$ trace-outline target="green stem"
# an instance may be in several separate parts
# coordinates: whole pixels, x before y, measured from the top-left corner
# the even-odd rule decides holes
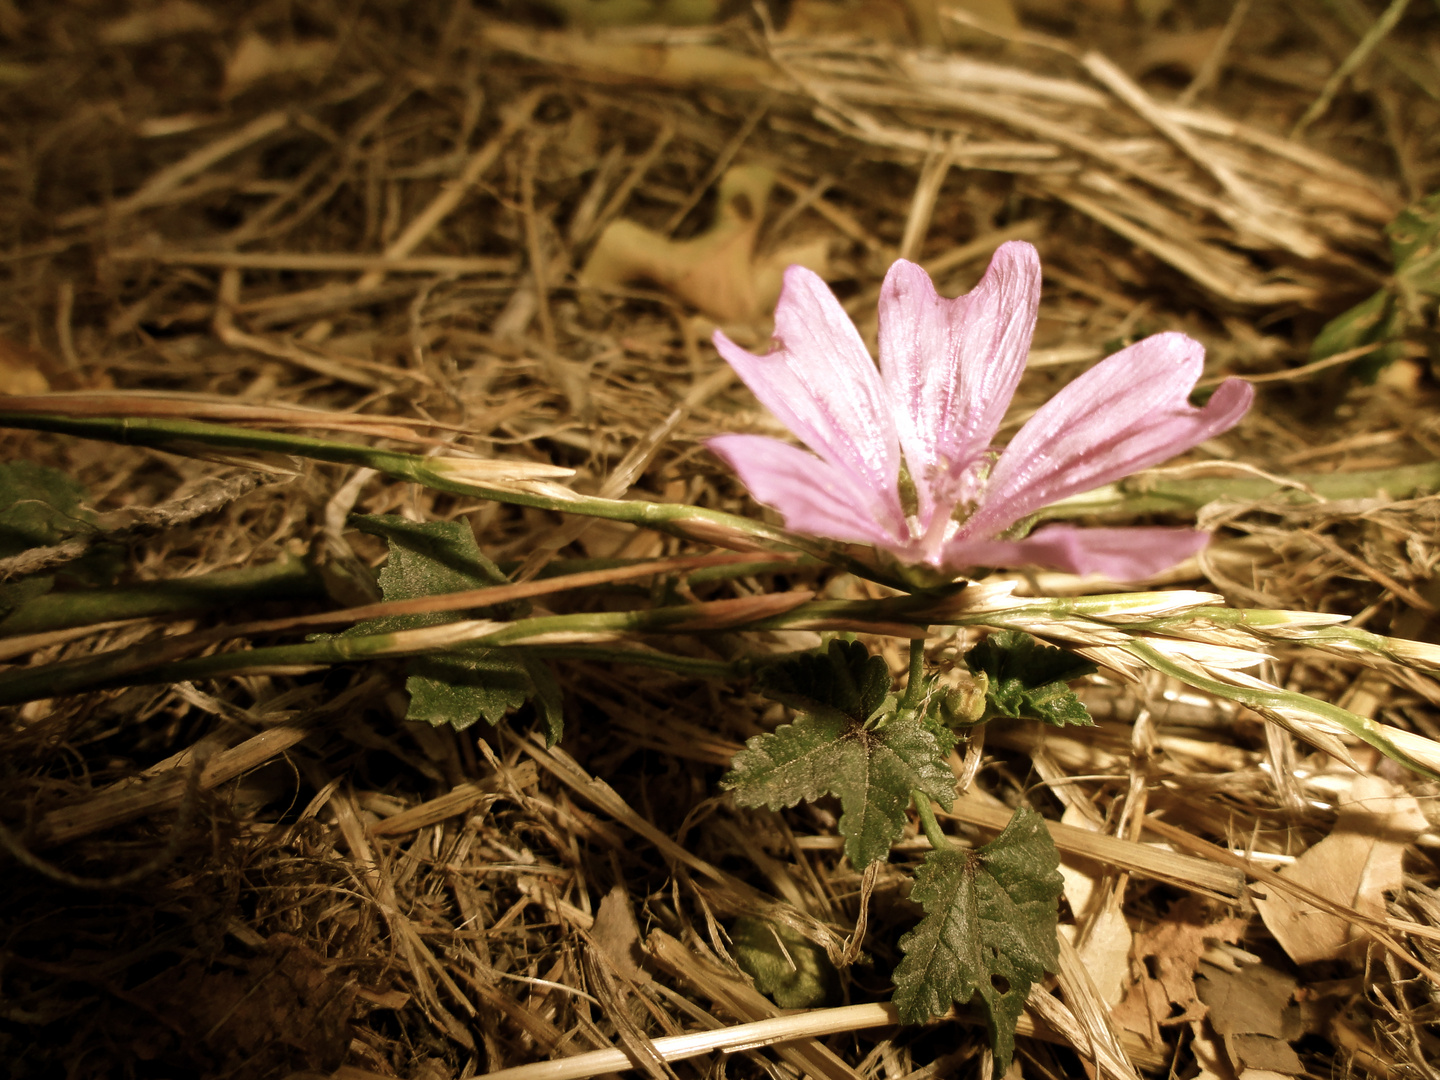
[[[943,832],[934,813],[929,796],[919,789],[912,789],[911,798],[916,808],[922,830],[933,848],[937,851],[944,851],[954,847]]]
[[[1267,500],[1297,505],[1312,504],[1318,501],[1369,498],[1383,492],[1398,500],[1440,490],[1440,461],[1385,469],[1338,473],[1302,473],[1286,478],[1299,487],[1253,477],[1167,479],[1144,473],[1064,500],[1042,509],[1038,515],[1040,521],[1091,516],[1127,516],[1161,513],[1188,514],[1217,499],[1243,503]]]
[[[899,704],[900,710],[913,710],[919,706],[923,682],[925,639],[910,639],[909,672],[907,684]]]
[[[1440,774],[1417,760],[1386,736],[1382,728],[1373,721],[1326,702],[1296,692],[1236,686],[1197,673],[1175,662],[1145,642],[1134,640],[1119,646],[1154,669],[1216,696],[1238,702],[1264,715],[1301,713],[1336,724],[1388,756],[1429,779],[1440,779]]]
[[[9,615],[0,620],[0,636],[26,635],[119,620],[191,613],[269,601],[325,599],[323,582],[303,560],[289,555],[271,563],[177,579],[145,582],[125,586],[48,592],[19,604]]]
[[[651,650],[574,645],[570,646],[547,646],[529,647],[526,651],[542,658],[601,663],[606,665],[629,664],[660,669],[694,677],[722,679],[738,679],[749,675],[756,665],[756,661],[746,657],[730,662],[708,660]]]
[[[736,619],[726,604],[681,605],[634,611],[543,616],[504,623],[479,623],[466,641],[412,637],[399,649],[388,635],[344,638],[342,652],[331,641],[234,652],[193,660],[193,653],[214,644],[224,629],[184,638],[172,638],[84,658],[0,673],[0,705],[125,683],[166,681],[234,670],[261,663],[324,665],[383,655],[408,655],[457,648],[518,646],[549,649],[604,646],[630,635],[727,633],[747,630],[832,629],[893,633],[933,624],[983,626],[1043,633],[1045,625],[1080,619],[1109,634],[1119,629],[1107,616],[1135,616],[1167,594],[1120,594],[1109,596],[1050,598],[998,610],[956,611],[948,599],[910,595],[863,601],[811,600],[777,614]],[[1226,624],[1230,615],[1246,616],[1251,629],[1263,625],[1271,615],[1279,626],[1286,621],[1286,613],[1243,612],[1205,605],[1163,619],[1125,622],[1124,632],[1133,633],[1163,628],[1179,638],[1199,620]],[[1405,666],[1425,668],[1423,663],[1404,656],[1399,644],[1362,631],[1349,631],[1375,640],[1363,646]],[[654,665],[709,675],[708,661],[654,660]],[[1321,647],[1345,627],[1317,627]],[[625,653],[626,660],[645,664],[643,657],[669,654]],[[1304,631],[1292,633],[1296,643],[1308,643]],[[167,666],[177,662],[202,665],[177,669]],[[910,687],[923,688],[923,679],[914,679],[913,672]],[[1170,662],[1158,653],[1156,664]],[[1226,697],[1238,689],[1225,686]]]
[[[909,589],[901,577],[823,540],[792,533],[757,520],[689,505],[600,498],[574,493],[556,486],[524,482],[494,486],[465,478],[462,467],[468,459],[437,459],[346,442],[204,422],[149,418],[117,418],[57,415],[0,410],[0,425],[39,430],[146,447],[194,457],[201,448],[224,448],[283,458],[298,456],[313,460],[369,468],[390,477],[450,493],[510,504],[626,522],[688,539],[717,544],[796,549],[855,574],[898,589]]]

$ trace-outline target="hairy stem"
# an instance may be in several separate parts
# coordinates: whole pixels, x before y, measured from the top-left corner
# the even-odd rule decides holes
[[[0,621],[0,636],[27,635],[118,620],[181,614],[262,602],[325,599],[326,593],[320,577],[302,559],[287,556],[270,563],[176,579],[142,582],[120,586],[47,592],[22,602]]]
[[[899,704],[900,710],[912,710],[918,707],[923,686],[925,640],[921,638],[910,639],[909,670],[908,681]]]
[[[953,846],[942,830],[934,813],[930,797],[918,789],[913,789],[911,793],[912,801],[916,809],[921,827],[932,848],[938,851],[947,850]]]

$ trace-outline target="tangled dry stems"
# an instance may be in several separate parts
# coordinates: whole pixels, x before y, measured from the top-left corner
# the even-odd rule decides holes
[[[1181,7],[1164,34],[1070,15],[1064,39],[1015,33],[1007,44],[961,24],[949,59],[899,44],[798,41],[743,21],[714,32],[630,34],[623,42],[509,25],[461,4],[366,8],[352,18],[325,4],[160,6],[181,29],[77,4],[4,21],[13,150],[5,160],[3,353],[6,377],[113,395],[126,413],[146,406],[126,391],[183,391],[192,416],[225,409],[232,421],[301,430],[300,406],[348,415],[349,435],[576,469],[576,488],[755,513],[698,446],[706,433],[771,427],[702,344],[712,318],[654,286],[582,287],[578,276],[606,225],[624,217],[680,237],[703,234],[728,165],[763,164],[776,175],[751,262],[814,240],[868,334],[876,281],[897,253],[923,260],[951,292],[968,287],[996,242],[1021,235],[1041,245],[1048,277],[1039,339],[1012,423],[1117,340],[1177,328],[1206,340],[1213,370],[1274,378],[1248,424],[1204,453],[1276,474],[1401,465],[1440,457],[1434,384],[1409,360],[1371,387],[1301,362],[1314,331],[1384,273],[1377,226],[1435,181],[1437,109],[1400,37],[1368,72],[1364,95],[1341,91],[1300,145],[1281,136],[1327,88],[1287,6],[1254,2],[1245,33],[1204,52],[1186,105],[1172,105],[1142,55],[1176,51],[1204,13]],[[716,776],[739,744],[781,716],[744,687],[613,665],[564,664],[570,731],[562,753],[532,743],[524,712],[496,731],[455,733],[407,724],[398,668],[243,674],[210,683],[107,691],[23,705],[3,727],[7,829],[64,880],[16,867],[5,905],[3,1053],[23,1075],[81,1072],[458,1076],[618,1044],[645,1061],[645,1040],[774,1013],[726,964],[724,920],[761,912],[847,956],[863,909],[869,965],[850,968],[853,1000],[883,1000],[896,937],[913,917],[901,892],[916,844],[866,882],[842,861],[829,808],[752,814],[712,800]],[[1000,727],[976,745],[951,828],[978,839],[1020,798],[1100,828],[1055,828],[1063,852],[1088,858],[1137,931],[1174,921],[1188,890],[1192,922],[1245,908],[1246,888],[1329,833],[1351,773],[1241,706],[1133,666],[1090,621],[1070,636],[1141,682],[1099,676],[1082,691],[1100,725],[1086,734]],[[322,564],[333,600],[357,606],[380,548],[339,528],[347,510],[469,520],[494,558],[654,558],[681,553],[679,541],[607,521],[572,530],[557,517],[309,467],[246,494],[248,470],[134,449],[6,431],[5,456],[48,463],[84,480],[133,582],[270,564],[297,542]],[[1435,639],[1436,499],[1377,492],[1351,501],[1212,503],[1201,516],[1223,539],[1169,584],[1208,583],[1236,606],[1338,613],[1390,640]],[[1431,1076],[1437,925],[1432,833],[1409,848],[1405,884],[1368,923],[1369,965],[1324,968],[1333,1015],[1305,1047],[1308,1068]],[[1264,679],[1415,735],[1438,736],[1436,683],[1410,663],[1305,626],[1289,635],[1195,624],[1194,638],[1215,648],[1264,649]],[[979,1068],[983,1040],[968,1026],[906,1031],[869,1027],[731,1059],[731,1070],[925,1078]],[[1021,1066],[1036,1075],[1073,1073],[1076,1049],[1114,1075],[1166,1067],[1179,1029],[1121,1034],[1070,961],[1046,1015],[1028,1019]],[[216,612],[53,632],[7,659],[37,666],[213,625]],[[697,600],[738,599],[804,585],[838,598],[878,598],[874,585],[802,569],[693,583]],[[813,644],[812,630],[670,642],[709,659]],[[556,611],[623,609],[650,602],[645,588],[621,584]],[[1352,742],[1342,752],[1422,796],[1431,790]],[[1347,55],[1361,33],[1314,15],[1323,46]],[[1242,947],[1282,963],[1254,919]],[[140,884],[124,875],[171,848],[175,858]],[[1056,595],[1077,585],[1040,575],[1021,591]],[[1229,681],[1222,651],[1184,658]],[[764,341],[763,319],[727,327],[737,340]],[[634,71],[679,72],[671,82],[636,84]],[[893,637],[869,641],[904,670]],[[69,550],[6,573],[56,568]]]

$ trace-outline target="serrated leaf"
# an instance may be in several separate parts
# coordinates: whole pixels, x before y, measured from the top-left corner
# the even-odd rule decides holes
[[[916,1024],[947,1011],[952,1001],[964,1007],[978,995],[990,1034],[997,1077],[1004,1074],[1013,1058],[1015,1025],[1033,985],[1058,966],[1058,899],[1063,889],[1058,853],[1041,816],[1022,806],[996,840],[976,850],[949,849],[933,851],[917,872],[910,898],[924,907],[926,917],[899,941],[904,957],[894,972],[894,1002],[903,1021]]]
[[[94,514],[81,506],[86,494],[84,486],[64,472],[25,461],[0,464],[0,558],[13,556],[31,548],[56,544],[78,534],[93,532]]]
[[[547,740],[552,746],[564,734],[558,687],[547,665],[517,649],[477,649],[417,657],[408,662],[406,688],[411,698],[406,718],[463,730],[482,717],[492,725],[534,696],[547,729]],[[390,556],[377,578],[385,601],[441,594],[506,583],[505,575],[481,552],[468,525],[463,522],[413,522],[396,516],[352,516],[356,528],[386,538]],[[357,624],[340,636],[376,634],[452,622],[468,616],[455,611],[378,618]],[[488,609],[487,615],[507,617],[500,609]]]
[[[469,525],[463,522],[416,522],[392,515],[354,515],[349,522],[362,531],[385,538],[389,546],[389,558],[377,578],[386,600],[435,595],[509,583],[508,579],[479,549]],[[405,616],[408,626],[432,625],[460,618],[452,613],[436,613],[431,615]]]
[[[796,655],[763,669],[759,679],[759,690],[768,696],[802,712],[832,709],[853,720],[862,722],[870,719],[885,702],[892,683],[890,671],[883,657],[870,655],[863,643],[832,640],[824,653],[812,652]]]
[[[527,653],[522,653],[521,657],[534,689],[535,706],[546,726],[547,745],[553,746],[562,738],[564,730],[563,701],[559,684],[551,665],[544,660]]]
[[[911,789],[919,789],[947,809],[952,805],[955,778],[945,761],[948,751],[917,717],[907,713],[882,726],[869,728],[831,708],[803,716],[769,734],[752,737],[736,756],[722,786],[734,790],[742,806],[766,805],[775,810],[830,794],[840,797],[843,811],[839,826],[851,864],[858,870],[883,859],[904,828]]]
[[[526,702],[533,692],[533,686],[523,663],[496,650],[471,653],[414,657],[407,665],[406,690],[411,695],[406,720],[423,720],[435,726],[448,724],[461,731],[483,717],[493,725]]]
[[[784,925],[757,918],[739,917],[730,935],[739,967],[754,980],[755,988],[782,1008],[791,1009],[812,1008],[835,1004],[842,996],[838,973],[825,950]]]
[[[1000,717],[1036,719],[1058,726],[1066,725],[1093,726],[1088,710],[1068,686],[1068,681],[1096,672],[1096,666],[1083,658],[1059,648],[1043,645],[1028,635],[1015,631],[1002,631],[990,635],[966,654],[964,661],[973,673],[983,673],[987,676],[985,720]]]

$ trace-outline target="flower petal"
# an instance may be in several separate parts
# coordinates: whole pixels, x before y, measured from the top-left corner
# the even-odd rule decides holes
[[[1041,289],[1041,269],[1037,251],[1028,243],[1012,241],[998,247],[983,278],[971,292],[950,300],[939,296],[924,269],[903,259],[892,264],[879,298],[879,345],[881,373],[893,399],[900,442],[917,489],[920,525],[927,528],[935,507],[947,515],[957,497],[965,497],[957,488],[967,467],[979,460],[994,438],[1025,367]]]
[[[850,474],[877,497],[890,499],[898,513],[899,447],[888,394],[857,330],[822,279],[801,266],[788,267],[775,315],[774,349],[762,357],[743,350],[717,330],[713,343],[757,398],[811,449],[832,466]]]
[[[875,505],[875,495],[862,487],[851,474],[798,448],[775,439],[756,435],[728,434],[709,438],[705,445],[733,469],[756,500],[781,512],[788,529],[841,541],[894,546],[903,524],[896,511],[886,518],[886,507]]]
[[[1062,389],[1033,415],[1003,452],[989,479],[981,507],[962,529],[963,536],[993,536],[1041,507],[1120,478],[1170,458],[1238,423],[1253,399],[1253,387],[1239,379],[1223,381],[1203,409],[1189,406],[1187,398],[1203,368],[1203,346],[1180,333],[1157,334],[1110,356]]]
[[[1082,528],[1061,524],[1044,526],[1022,540],[957,540],[944,549],[944,565],[954,568],[1039,566],[1079,574],[1097,573],[1116,581],[1131,581],[1150,577],[1181,562],[1203,549],[1211,537],[1208,532],[1179,528],[1152,527]]]

